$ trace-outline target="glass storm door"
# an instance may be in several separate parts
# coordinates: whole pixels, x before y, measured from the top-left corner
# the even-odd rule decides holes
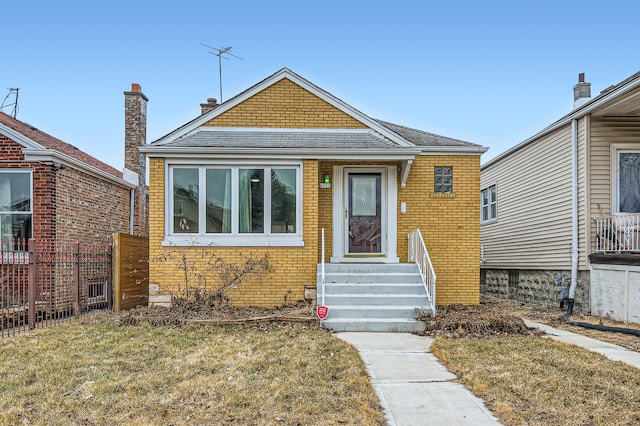
[[[347,207],[346,246],[348,254],[382,254],[382,226],[381,213],[382,209],[381,190],[381,173],[369,172],[355,173],[348,173]]]

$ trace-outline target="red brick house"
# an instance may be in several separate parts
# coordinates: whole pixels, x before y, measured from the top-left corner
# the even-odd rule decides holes
[[[148,236],[147,203],[145,180],[145,159],[138,149],[146,141],[146,97],[135,83],[131,92],[125,92],[125,169],[121,172],[75,147],[7,114],[0,112],[0,234],[3,252],[18,250],[16,240],[24,241],[32,237],[49,241],[80,241],[84,243],[110,242],[114,232]]]

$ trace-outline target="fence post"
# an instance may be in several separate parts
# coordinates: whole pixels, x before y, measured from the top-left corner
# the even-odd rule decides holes
[[[31,237],[28,241],[28,313],[28,321],[30,329],[34,329],[36,324],[36,298],[37,294],[36,287],[36,262],[35,239]]]
[[[78,317],[80,312],[80,242],[77,241],[73,244],[74,246],[73,284],[74,292],[74,304],[73,308],[75,317]]]
[[[107,269],[108,273],[107,280],[107,306],[110,311],[113,307],[113,244],[109,244],[107,247],[107,253],[108,265]]]

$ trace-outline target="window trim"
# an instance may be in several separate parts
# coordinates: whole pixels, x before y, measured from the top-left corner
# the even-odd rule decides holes
[[[303,162],[298,160],[277,160],[269,161],[241,160],[199,161],[176,159],[166,159],[165,164],[165,216],[164,237],[161,246],[237,246],[241,247],[260,246],[304,246],[303,235]],[[198,168],[199,190],[206,191],[206,168],[231,169],[231,209],[232,233],[206,233],[206,220],[203,220],[206,209],[206,195],[199,191],[199,229],[197,233],[173,233],[173,176],[171,171],[175,168]],[[266,233],[240,233],[238,222],[238,197],[233,195],[238,192],[238,181],[239,169],[265,169],[265,177],[268,169],[269,179],[265,178],[264,220]],[[296,169],[296,233],[271,233],[271,186],[270,182],[272,169]]]
[[[20,214],[25,215],[27,214],[31,216],[31,225],[30,234],[32,238],[34,235],[34,201],[33,192],[34,188],[33,175],[33,169],[28,168],[0,168],[0,173],[6,174],[9,173],[20,173],[29,175],[29,187],[30,207],[29,211],[0,211],[0,215],[10,214],[15,215]],[[24,246],[26,249],[26,242]]]
[[[621,153],[635,153],[640,154],[640,144],[634,143],[629,144],[623,143],[612,143],[610,147],[610,183],[611,201],[610,211],[614,214],[620,214],[619,197],[620,188],[619,157]]]
[[[483,224],[495,222],[498,220],[497,191],[498,193],[497,187],[497,183],[494,183],[487,185],[481,189],[480,198],[480,223]],[[485,220],[483,217],[483,209],[485,206],[483,203],[483,194],[486,190],[491,195],[491,188],[495,188],[496,199],[492,201],[489,195],[489,201],[487,205],[488,209],[488,219]],[[495,204],[495,217],[491,217],[491,208],[492,204]]]
[[[440,165],[434,165],[433,172],[434,181],[433,188],[433,194],[454,194],[454,167],[449,165],[450,166]],[[443,169],[447,168],[451,170],[451,175],[450,191],[443,191],[445,192],[436,191],[436,187],[439,185],[435,182],[437,175],[436,171],[439,167]],[[447,186],[443,182],[440,186]],[[442,177],[448,176],[443,173]]]

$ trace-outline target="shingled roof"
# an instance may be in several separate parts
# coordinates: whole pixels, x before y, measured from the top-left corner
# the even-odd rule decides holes
[[[407,140],[420,147],[475,147],[482,148],[482,146],[477,144],[472,143],[419,130],[381,120],[374,119],[379,124],[400,135]]]
[[[40,146],[42,149],[51,150],[72,158],[87,165],[120,179],[123,177],[122,172],[82,151],[76,147],[39,130],[33,126],[29,124],[13,118],[5,113],[0,112],[0,125],[4,125]]]
[[[209,127],[204,126],[197,131],[182,137],[166,145],[168,146],[179,147],[245,148],[321,149],[353,150],[362,149],[387,149],[394,150],[406,148],[391,142],[380,135],[370,130],[354,130],[324,129],[317,131],[306,129],[251,129],[247,128],[237,129]]]

